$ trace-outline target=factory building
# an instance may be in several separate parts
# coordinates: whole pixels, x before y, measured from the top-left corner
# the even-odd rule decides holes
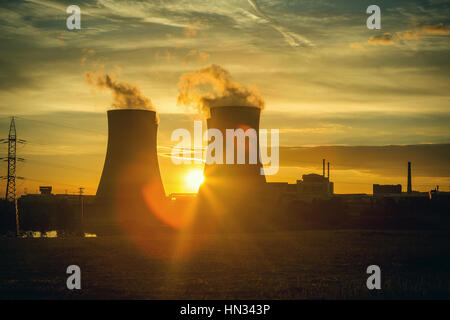
[[[381,195],[400,194],[402,193],[402,188],[401,184],[393,185],[387,185],[373,184],[373,195],[376,196]]]
[[[22,195],[17,202],[20,229],[24,230],[43,231],[56,230],[69,233],[75,232],[79,232],[83,229],[84,211],[88,215],[86,209],[91,206],[95,201],[95,196],[91,195],[69,194],[52,194],[52,186],[40,186],[40,193]]]
[[[52,186],[40,186],[39,189],[40,193],[32,194],[25,194],[21,196],[18,200],[19,203],[30,203],[34,202],[45,203],[49,203],[53,201],[63,200],[68,202],[70,204],[79,204],[80,200],[80,194],[52,194]],[[95,200],[95,195],[83,195],[83,201],[85,205],[93,204]]]
[[[328,163],[328,174],[326,178],[325,174],[325,158],[323,161],[323,175],[315,174],[307,174],[302,176],[302,180],[297,180],[297,196],[302,199],[308,200],[317,199],[325,199],[331,197],[334,193],[334,183],[330,181],[330,177],[329,162]]]
[[[419,196],[417,195],[423,196],[423,194],[412,190],[412,181],[411,166],[411,162],[408,162],[407,167],[407,187],[406,194],[402,193],[402,184],[391,185],[387,185],[373,184],[373,197],[384,197],[389,196],[393,197],[400,196]]]
[[[307,174],[302,176],[302,180],[297,180],[297,193],[299,197],[308,198],[327,198],[333,195],[334,190],[334,186],[333,182],[330,182],[328,178],[318,174]]]

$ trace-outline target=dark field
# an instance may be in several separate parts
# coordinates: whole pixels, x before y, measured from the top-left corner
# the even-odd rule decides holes
[[[41,299],[55,298],[72,299],[82,298],[93,299],[291,299],[402,299],[409,298],[430,299],[450,299],[450,233],[440,231],[302,231],[274,233],[216,235],[195,236],[195,243],[202,243],[195,252],[180,260],[155,257],[164,250],[167,240],[162,235],[156,241],[150,237],[135,239],[146,248],[145,252],[124,236],[114,236],[94,238],[81,238],[0,239],[0,299],[24,298]],[[366,287],[366,267],[372,264],[380,265],[382,273],[382,290],[369,291]],[[66,267],[72,264],[80,265],[82,274],[82,290],[66,290]],[[186,243],[192,240],[181,240]]]

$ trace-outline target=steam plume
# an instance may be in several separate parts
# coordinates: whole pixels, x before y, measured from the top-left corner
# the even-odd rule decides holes
[[[112,107],[119,109],[139,109],[154,110],[154,107],[150,99],[144,96],[138,86],[124,82],[119,82],[115,80],[115,75],[103,74],[96,72],[87,71],[85,74],[86,79],[89,84],[100,89],[110,89],[113,95],[113,100]]]
[[[209,114],[210,107],[231,106],[251,106],[263,109],[265,105],[264,101],[256,88],[247,88],[232,79],[228,71],[217,65],[213,64],[205,68],[189,73],[183,74],[180,78],[178,85],[179,91],[177,102],[178,105],[182,105],[195,110],[202,114]]]

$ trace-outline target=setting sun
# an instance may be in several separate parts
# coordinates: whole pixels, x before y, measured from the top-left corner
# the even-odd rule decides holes
[[[192,189],[196,192],[197,192],[200,185],[204,182],[204,178],[202,170],[190,170],[185,176],[185,180],[186,186]]]

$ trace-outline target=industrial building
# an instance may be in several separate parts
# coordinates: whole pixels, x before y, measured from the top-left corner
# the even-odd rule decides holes
[[[402,193],[402,188],[401,184],[393,185],[387,185],[373,184],[373,195],[376,196],[381,195],[400,194]]]
[[[297,180],[297,193],[299,197],[306,198],[310,197],[313,198],[325,198],[330,197],[333,193],[333,186],[334,188],[333,182],[330,182],[328,178],[322,176],[317,174],[307,174],[302,176],[302,180]]]
[[[267,197],[276,198],[282,202],[286,202],[298,200],[309,202],[316,199],[330,199],[334,194],[334,183],[330,181],[330,162],[327,163],[327,176],[325,176],[325,159],[323,159],[323,171],[322,175],[313,173],[302,175],[302,180],[297,180],[295,184],[290,184],[286,182],[271,182],[267,184]]]
[[[406,196],[402,191],[402,184],[392,185],[387,185],[373,184],[373,197],[391,197]],[[427,193],[420,193],[412,190],[412,183],[411,166],[411,162],[408,162],[407,167],[407,188],[406,195],[415,196],[422,196]]]
[[[24,194],[18,199],[19,203],[23,203],[36,201],[44,203],[45,202],[49,202],[57,200],[64,200],[71,204],[77,205],[80,203],[80,199],[81,195],[79,194],[52,194],[52,186],[40,186],[39,189],[40,193],[34,194]],[[95,195],[82,195],[84,205],[89,205],[94,203],[96,199]]]
[[[34,194],[26,194],[21,196],[17,202],[18,214],[20,222],[20,226],[21,230],[45,231],[56,230],[68,233],[75,232],[80,232],[83,228],[83,220],[85,209],[95,203],[95,195],[69,194],[52,194],[52,186],[40,186],[40,193]]]
[[[307,200],[318,199],[325,199],[331,197],[334,193],[334,183],[330,181],[330,164],[328,161],[328,173],[326,178],[325,173],[325,159],[323,159],[323,173],[322,175],[311,173],[313,174],[307,174],[302,176],[302,180],[297,180],[296,186],[297,188],[297,194],[299,198]]]

